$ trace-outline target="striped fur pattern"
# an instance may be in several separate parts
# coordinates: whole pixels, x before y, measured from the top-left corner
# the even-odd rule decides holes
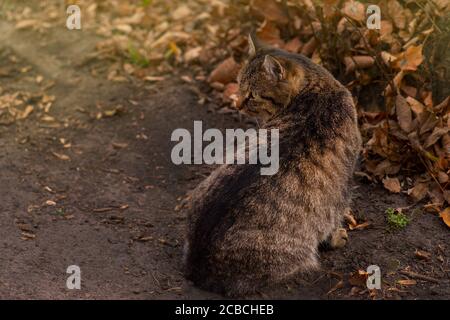
[[[319,268],[318,247],[321,242],[330,238],[334,231],[341,226],[344,212],[350,201],[349,184],[360,149],[361,140],[357,124],[356,112],[351,95],[330,73],[303,56],[257,45],[250,39],[251,56],[239,75],[241,98],[239,108],[244,112],[260,116],[265,120],[264,128],[278,128],[280,132],[280,168],[278,173],[272,176],[261,176],[259,165],[223,165],[216,170],[193,191],[188,210],[188,230],[185,248],[185,276],[199,287],[224,294],[231,297],[242,297],[255,292],[262,287],[287,280],[294,276]]]

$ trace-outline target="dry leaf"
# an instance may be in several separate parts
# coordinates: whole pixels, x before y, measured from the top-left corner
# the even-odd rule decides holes
[[[382,180],[384,187],[391,192],[395,193],[399,193],[401,190],[400,182],[399,182],[398,178],[386,178]]]
[[[421,201],[427,195],[428,189],[428,183],[418,183],[412,188],[408,190],[408,195],[409,195],[417,202]]]
[[[344,63],[346,67],[346,72],[347,74],[355,70],[356,68],[361,69],[368,68],[374,65],[375,59],[370,56],[353,56],[351,57],[344,57]]]
[[[32,19],[28,19],[26,20],[22,20],[18,22],[15,26],[15,28],[19,30],[33,27],[37,26],[38,22],[37,20]]]
[[[415,252],[415,256],[419,259],[424,260],[429,260],[431,257],[431,253],[429,253],[425,251],[420,250],[416,250]]]
[[[349,279],[349,283],[354,286],[364,287],[364,289],[367,285],[368,274],[367,272],[362,270],[358,270],[350,275],[348,281]]]
[[[208,82],[212,83],[213,82],[219,82],[223,84],[227,84],[231,82],[236,79],[239,70],[239,66],[232,57],[230,57],[217,66],[211,73],[208,79]]]
[[[285,11],[281,8],[280,4],[274,1],[258,0],[253,0],[250,6],[253,11],[262,16],[267,20],[282,24],[285,24],[289,22],[289,19]]]
[[[404,99],[401,95],[397,95],[396,98],[395,102],[396,108],[396,113],[398,121],[398,123],[401,129],[407,133],[409,133],[412,129],[413,128],[412,123],[412,114],[411,109],[407,102],[405,98]]]
[[[407,102],[410,106],[412,111],[417,115],[418,115],[422,114],[425,109],[425,106],[421,103],[415,99],[409,96],[406,99]]]
[[[298,53],[300,50],[302,46],[302,42],[300,41],[298,37],[296,37],[294,38],[285,44],[284,49],[291,52],[296,53]]]
[[[416,71],[418,66],[423,62],[422,48],[422,44],[418,46],[411,46],[406,49],[406,51],[400,54],[394,64],[396,68],[400,69],[404,71]]]
[[[410,279],[401,279],[403,280],[398,280],[397,283],[401,285],[407,286],[411,285],[415,285],[417,284],[416,280]]]
[[[366,15],[365,8],[363,4],[357,1],[350,0],[345,2],[344,6],[341,11],[346,15],[353,19],[357,21],[364,21],[366,17]]]
[[[442,219],[447,226],[450,227],[450,207],[448,207],[445,209],[439,214]]]
[[[70,160],[70,157],[64,154],[61,154],[56,152],[52,152],[52,154],[56,157],[61,160],[66,161]]]
[[[433,131],[427,138],[424,143],[424,148],[427,148],[431,146],[437,142],[442,136],[448,132],[450,128],[446,127],[445,128],[436,127]]]

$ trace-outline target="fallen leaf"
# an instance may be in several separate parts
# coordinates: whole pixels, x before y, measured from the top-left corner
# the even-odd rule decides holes
[[[230,57],[218,65],[211,73],[208,79],[208,82],[212,83],[213,82],[219,82],[223,84],[227,84],[231,82],[236,79],[239,70],[239,66],[236,62],[232,57]]]
[[[22,237],[22,240],[30,240],[35,239],[36,235],[29,232],[23,232],[21,233]]]
[[[250,6],[253,11],[262,16],[267,20],[282,24],[285,24],[289,22],[289,19],[285,11],[281,8],[280,4],[274,1],[258,0],[253,0]]]
[[[56,157],[61,160],[66,161],[70,160],[70,157],[64,154],[59,153],[55,152],[52,152],[52,154]]]
[[[445,209],[439,214],[442,219],[447,226],[450,227],[450,207],[448,207]]]
[[[411,109],[407,102],[405,98],[404,99],[401,95],[397,95],[396,98],[395,102],[396,108],[396,113],[398,121],[398,123],[401,129],[407,133],[409,133],[412,129],[413,128],[412,123],[412,114]]]
[[[407,286],[412,285],[416,285],[417,283],[417,281],[412,279],[401,279],[403,280],[398,280],[397,283],[401,285]]]
[[[346,1],[344,6],[341,11],[346,15],[353,19],[357,21],[364,21],[366,17],[366,15],[365,8],[363,4],[357,1],[349,0],[351,1]]]
[[[427,148],[431,146],[437,142],[440,138],[450,130],[450,128],[446,127],[442,128],[438,127],[435,127],[433,131],[427,138],[424,143],[424,148]]]
[[[417,183],[414,187],[408,190],[408,195],[409,195],[417,202],[421,201],[427,195],[428,187],[428,183]]]
[[[358,270],[350,275],[348,281],[349,279],[349,283],[354,286],[365,287],[367,286],[367,280],[369,275],[366,271],[360,270]]]
[[[361,230],[365,229],[370,226],[370,223],[366,221],[366,222],[349,227],[350,230]]]
[[[398,178],[386,178],[382,180],[384,187],[391,192],[395,193],[399,193],[401,190],[400,182],[399,182]]]
[[[397,59],[394,64],[395,67],[404,71],[416,71],[418,66],[423,62],[422,48],[422,44],[418,46],[411,46],[406,49],[406,51],[401,53],[397,58]]]
[[[346,67],[346,74],[347,74],[353,71],[358,68],[359,69],[363,69],[368,68],[374,65],[375,59],[370,56],[354,56],[350,57],[344,57],[344,63]]]
[[[296,53],[298,53],[300,50],[302,46],[302,42],[300,41],[298,37],[296,37],[294,38],[285,44],[284,49],[291,52]]]
[[[22,20],[18,22],[15,26],[15,28],[19,30],[33,27],[37,26],[38,22],[37,20],[31,19],[25,19],[27,20]]]
[[[181,5],[181,6],[176,9],[176,10],[172,12],[172,18],[175,20],[180,20],[189,16],[192,12],[190,8],[186,5]]]
[[[412,111],[417,115],[418,115],[422,114],[425,109],[425,106],[421,103],[415,99],[409,96],[406,99],[407,102],[411,108]]]
[[[424,251],[420,250],[416,250],[415,253],[415,255],[418,259],[423,260],[429,260],[431,257],[431,253]]]

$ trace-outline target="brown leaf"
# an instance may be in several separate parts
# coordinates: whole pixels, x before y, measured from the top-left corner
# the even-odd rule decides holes
[[[417,284],[417,281],[412,279],[401,279],[403,280],[398,280],[397,283],[404,286],[415,285]]]
[[[400,182],[399,182],[398,178],[386,178],[382,180],[384,187],[391,192],[395,193],[399,193],[401,190]]]
[[[446,127],[445,128],[435,127],[433,131],[427,138],[424,143],[424,148],[427,148],[431,146],[437,142],[442,136],[448,132],[450,128]]]
[[[422,201],[420,200],[424,199],[427,194],[428,190],[428,183],[417,183],[414,187],[408,190],[408,194],[417,202]]]
[[[218,65],[211,73],[208,79],[208,82],[212,83],[213,82],[219,82],[223,84],[227,84],[231,82],[236,79],[239,70],[239,66],[233,58],[234,57],[230,57]]]
[[[442,144],[445,153],[450,154],[450,135],[447,133],[442,136]]]
[[[422,48],[422,44],[418,46],[411,46],[406,49],[406,51],[401,53],[398,57],[394,64],[395,67],[404,71],[416,71],[418,66],[423,62]]]
[[[284,41],[281,39],[280,32],[279,28],[277,27],[275,23],[265,20],[262,26],[258,29],[257,34],[258,38],[264,42],[271,45],[276,47],[280,47],[280,48],[284,46]]]
[[[369,221],[368,223],[366,220],[366,222],[359,224],[358,224],[354,226],[349,226],[349,229],[352,230],[361,230],[365,229],[371,225]]]
[[[391,0],[387,2],[387,9],[388,13],[392,20],[395,24],[397,28],[402,29],[404,29],[406,25],[406,18],[403,7],[402,6],[397,0]]]
[[[38,25],[38,21],[33,19],[29,19],[25,20],[20,20],[15,26],[15,28],[19,30],[29,28],[35,27]]]
[[[361,69],[369,68],[369,67],[373,66],[373,65],[375,61],[371,56],[353,56],[351,57],[344,57],[344,63],[346,67],[346,72],[347,74],[355,70],[356,68]]]
[[[415,255],[418,259],[423,260],[429,260],[431,258],[431,254],[425,251],[420,250],[416,250],[415,253]]]
[[[419,118],[420,126],[420,132],[419,130],[420,135],[422,135],[428,131],[429,131],[436,127],[436,126],[439,121],[439,120],[433,113],[426,111],[421,114]]]
[[[346,1],[344,6],[341,11],[346,15],[353,19],[357,21],[364,21],[366,17],[365,12],[365,8],[363,4],[359,2],[351,0],[350,1]]]
[[[21,233],[22,237],[22,240],[30,240],[35,239],[36,235],[32,233],[28,232],[23,232]]]
[[[192,13],[190,8],[189,7],[185,5],[182,5],[180,6],[172,12],[172,18],[175,20],[180,20],[187,17]]]
[[[368,273],[367,272],[362,270],[358,270],[350,275],[348,281],[349,279],[349,283],[354,286],[365,287],[367,286]]]
[[[412,111],[417,115],[418,115],[422,114],[425,109],[425,106],[421,103],[415,99],[409,96],[406,99],[406,100],[410,106]]]
[[[258,0],[253,0],[250,5],[251,9],[258,14],[262,16],[267,20],[282,24],[285,24],[289,22],[289,19],[286,13],[283,9],[280,4],[274,1]]]
[[[294,38],[285,44],[284,49],[286,50],[294,53],[298,53],[302,46],[302,42],[300,41],[298,37],[296,37]]]
[[[438,179],[439,183],[444,184],[448,182],[449,178],[449,177],[445,172],[441,171],[439,171],[437,177],[438,175]]]
[[[433,107],[433,110],[437,113],[439,113],[443,111],[446,107],[450,105],[450,96],[447,97],[447,98],[442,101],[442,102],[437,105]]]
[[[373,172],[376,175],[380,177],[387,175],[394,175],[398,173],[402,165],[398,164],[394,164],[389,161],[390,160],[385,159],[378,164]]]
[[[70,160],[70,157],[64,154],[61,154],[56,152],[52,152],[52,154],[56,157],[61,160],[66,161]]]
[[[312,37],[303,47],[301,51],[302,54],[308,57],[312,57],[311,56],[314,52],[319,44],[316,38],[314,37]]]
[[[407,100],[400,95],[397,95],[396,98],[395,102],[396,108],[396,113],[399,125],[400,125],[401,129],[407,133],[409,133],[412,129],[412,114],[411,109],[407,102],[405,101]]]

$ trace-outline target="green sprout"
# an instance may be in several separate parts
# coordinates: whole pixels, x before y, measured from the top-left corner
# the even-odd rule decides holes
[[[402,229],[406,227],[409,224],[410,220],[406,215],[392,208],[388,208],[386,211],[388,224],[392,227],[396,229]]]
[[[131,44],[130,44],[128,48],[128,52],[131,63],[133,64],[144,68],[149,66],[150,63],[148,59],[140,53],[138,49]]]
[[[141,0],[141,5],[144,7],[148,7],[150,4],[151,6],[152,0]]]

